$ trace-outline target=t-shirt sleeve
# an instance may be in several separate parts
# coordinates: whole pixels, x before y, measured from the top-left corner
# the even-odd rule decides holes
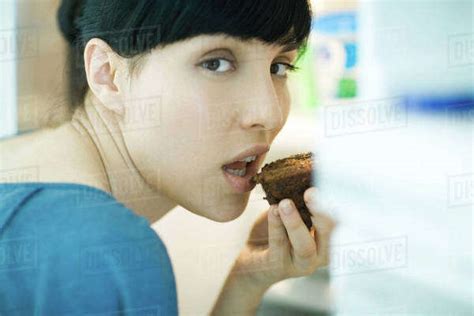
[[[94,205],[83,205],[79,208],[75,207],[66,207],[56,204],[54,211],[36,210],[35,222],[30,224],[30,236],[32,263],[29,270],[11,270],[8,276],[9,284],[17,287],[2,298],[16,304],[6,309],[14,314],[21,315],[33,314],[44,315],[178,315],[176,286],[172,265],[165,245],[146,220],[118,203]]]

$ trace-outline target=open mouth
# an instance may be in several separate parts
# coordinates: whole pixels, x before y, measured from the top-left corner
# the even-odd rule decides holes
[[[251,179],[258,173],[258,168],[263,161],[266,153],[270,150],[270,145],[263,143],[261,144],[257,144],[243,151],[226,162],[227,163],[221,167],[225,178],[235,192],[240,193],[245,193],[255,189],[256,183]]]
[[[252,165],[257,160],[258,156],[250,156],[243,159],[245,160],[235,162],[227,165],[223,166],[223,170],[228,173],[232,175],[241,177],[245,177],[250,170]]]
[[[251,191],[257,185],[251,180],[257,173],[259,164],[264,157],[264,155],[259,155],[255,156],[250,156],[241,161],[237,161],[233,163],[225,165],[222,168],[225,177],[235,191],[239,193],[243,193]]]
[[[238,177],[245,179],[250,179],[256,175],[258,171],[258,168],[262,161],[265,157],[265,153],[256,155],[253,156],[249,156],[243,159],[223,166],[222,169],[225,173],[233,176]]]

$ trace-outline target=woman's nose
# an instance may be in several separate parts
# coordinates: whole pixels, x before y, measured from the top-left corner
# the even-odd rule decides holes
[[[284,117],[282,105],[275,89],[273,81],[272,82],[271,77],[269,81],[257,83],[253,84],[249,90],[248,90],[251,97],[245,100],[245,104],[242,108],[241,119],[241,126],[243,129],[262,130],[271,131],[276,130],[280,130],[284,123]]]

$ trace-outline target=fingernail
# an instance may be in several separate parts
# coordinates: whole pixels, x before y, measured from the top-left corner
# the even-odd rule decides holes
[[[283,213],[287,215],[291,214],[291,213],[293,210],[292,203],[288,200],[284,200],[280,205],[281,208]]]

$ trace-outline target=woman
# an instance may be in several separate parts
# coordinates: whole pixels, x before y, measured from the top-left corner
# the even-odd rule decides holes
[[[290,101],[286,80],[305,44],[310,30],[311,14],[307,0],[178,1],[171,0],[105,1],[63,1],[58,13],[59,27],[70,44],[70,95],[72,119],[59,127],[1,142],[2,169],[11,174],[0,187],[2,202],[0,206],[0,232],[6,258],[0,273],[0,311],[6,314],[29,314],[34,312],[43,315],[159,312],[164,315],[177,314],[176,286],[172,267],[165,247],[150,225],[178,204],[198,215],[220,222],[230,221],[240,216],[247,205],[252,186],[250,179],[262,164],[272,142],[284,125],[289,113]],[[316,212],[313,187],[304,194],[316,228],[308,232],[291,200],[285,200],[272,206],[255,224],[247,242],[228,277],[212,312],[217,315],[254,313],[265,291],[273,284],[283,279],[310,274],[328,262],[328,243],[333,224],[330,219]]]

